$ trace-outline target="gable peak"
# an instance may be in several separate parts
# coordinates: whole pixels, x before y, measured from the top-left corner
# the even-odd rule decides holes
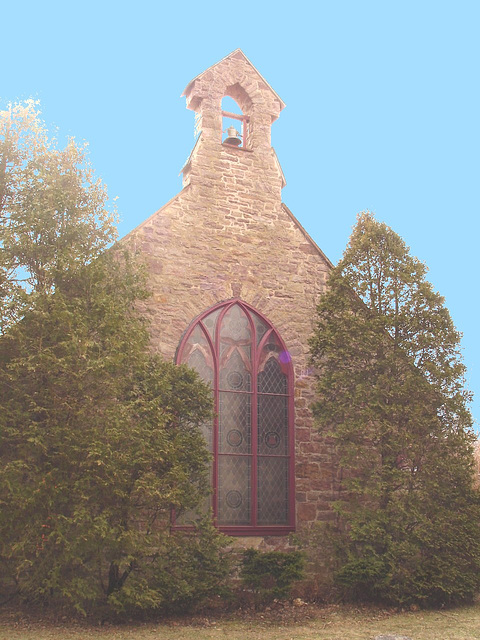
[[[285,107],[285,103],[260,73],[240,48],[237,48],[229,54],[216,63],[212,65],[189,82],[182,95],[187,98],[187,103],[189,102],[189,98],[194,91],[196,84],[203,84],[201,80],[209,81],[221,74],[223,69],[233,66],[232,73],[236,70],[240,74],[247,75],[256,79],[263,91],[266,90],[277,103],[278,113]]]

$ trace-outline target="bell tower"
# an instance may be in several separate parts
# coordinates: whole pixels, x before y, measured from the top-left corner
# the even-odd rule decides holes
[[[239,538],[241,545],[250,546],[255,535],[257,549],[283,549],[290,544],[286,534],[295,527],[311,526],[316,520],[331,520],[330,502],[337,500],[337,467],[331,446],[321,439],[310,411],[315,385],[309,362],[309,340],[318,297],[325,291],[327,277],[332,265],[280,198],[285,180],[271,142],[271,128],[285,104],[239,48],[192,80],[184,91],[188,108],[195,112],[198,137],[183,170],[184,188],[125,239],[144,258],[152,294],[145,303],[153,350],[166,359],[189,363],[211,385],[215,401],[215,416],[204,432],[212,453],[212,503],[217,524]]]
[[[283,173],[271,143],[271,125],[278,117],[285,104],[256,69],[241,50],[237,49],[192,80],[184,91],[188,109],[195,111],[198,136],[196,144],[182,170],[184,186],[190,185],[195,188],[222,189],[227,191],[231,188],[241,193],[243,186],[251,193],[269,193],[281,202],[280,192],[285,183]],[[222,100],[226,97],[234,98],[242,114],[230,113],[222,110]]]

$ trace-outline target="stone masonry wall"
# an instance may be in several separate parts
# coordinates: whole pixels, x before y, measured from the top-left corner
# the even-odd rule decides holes
[[[176,197],[126,237],[126,241],[142,255],[147,265],[153,295],[145,310],[151,320],[152,348],[168,360],[173,360],[182,335],[195,317],[215,303],[232,298],[240,298],[269,318],[284,340],[290,353],[295,372],[296,502],[297,529],[319,519],[330,519],[329,503],[335,498],[336,469],[329,445],[320,439],[313,425],[309,407],[313,398],[313,380],[308,363],[308,339],[312,332],[316,302],[324,290],[330,264],[282,202],[283,175],[270,142],[270,124],[281,108],[280,100],[242,54],[224,60],[194,80],[187,89],[187,101],[200,114],[202,126],[200,137],[184,170],[185,186]],[[251,133],[247,149],[222,144],[220,103],[227,90],[236,97],[246,113],[251,116]],[[246,545],[264,548],[286,546],[286,538],[273,537],[244,540]]]

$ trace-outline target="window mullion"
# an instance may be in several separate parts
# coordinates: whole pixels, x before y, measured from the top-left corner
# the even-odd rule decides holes
[[[257,406],[258,398],[257,375],[257,344],[255,323],[251,320],[251,334],[252,338],[251,359],[251,367],[252,373],[251,378],[252,382],[251,425],[251,439],[252,469],[251,492],[252,518],[252,526],[257,527],[258,497],[257,485],[258,483],[258,465],[257,461],[258,443],[258,413]]]
[[[218,499],[219,489],[218,485],[219,473],[219,396],[220,376],[220,333],[222,320],[226,312],[229,307],[227,305],[220,313],[216,321],[215,333],[214,384],[214,408],[213,433],[213,517],[215,525],[217,525],[218,517]]]
[[[219,463],[219,381],[219,358],[215,356],[214,364],[215,368],[214,373],[214,408],[213,431],[213,496],[213,518],[216,526],[218,515],[218,485]],[[218,338],[216,334],[215,339],[215,343],[217,343]],[[216,354],[219,353],[216,346]]]

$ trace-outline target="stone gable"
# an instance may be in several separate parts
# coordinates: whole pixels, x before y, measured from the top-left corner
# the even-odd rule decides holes
[[[296,526],[331,517],[329,504],[334,497],[336,469],[329,446],[317,436],[309,407],[313,398],[313,380],[308,362],[308,339],[312,333],[316,302],[324,290],[331,264],[281,200],[281,190],[285,182],[279,163],[270,142],[270,126],[285,105],[241,52],[237,50],[193,80],[185,91],[188,107],[197,112],[200,131],[196,145],[184,169],[184,188],[178,195],[127,236],[126,241],[142,255],[147,265],[153,295],[145,311],[151,319],[152,348],[168,360],[174,359],[182,335],[197,316],[219,302],[236,298],[249,304],[270,320],[287,346],[294,369]],[[221,100],[226,95],[233,97],[249,120],[244,147],[239,148],[222,142],[222,123]],[[256,542],[261,545],[281,546],[287,542],[273,536]]]

